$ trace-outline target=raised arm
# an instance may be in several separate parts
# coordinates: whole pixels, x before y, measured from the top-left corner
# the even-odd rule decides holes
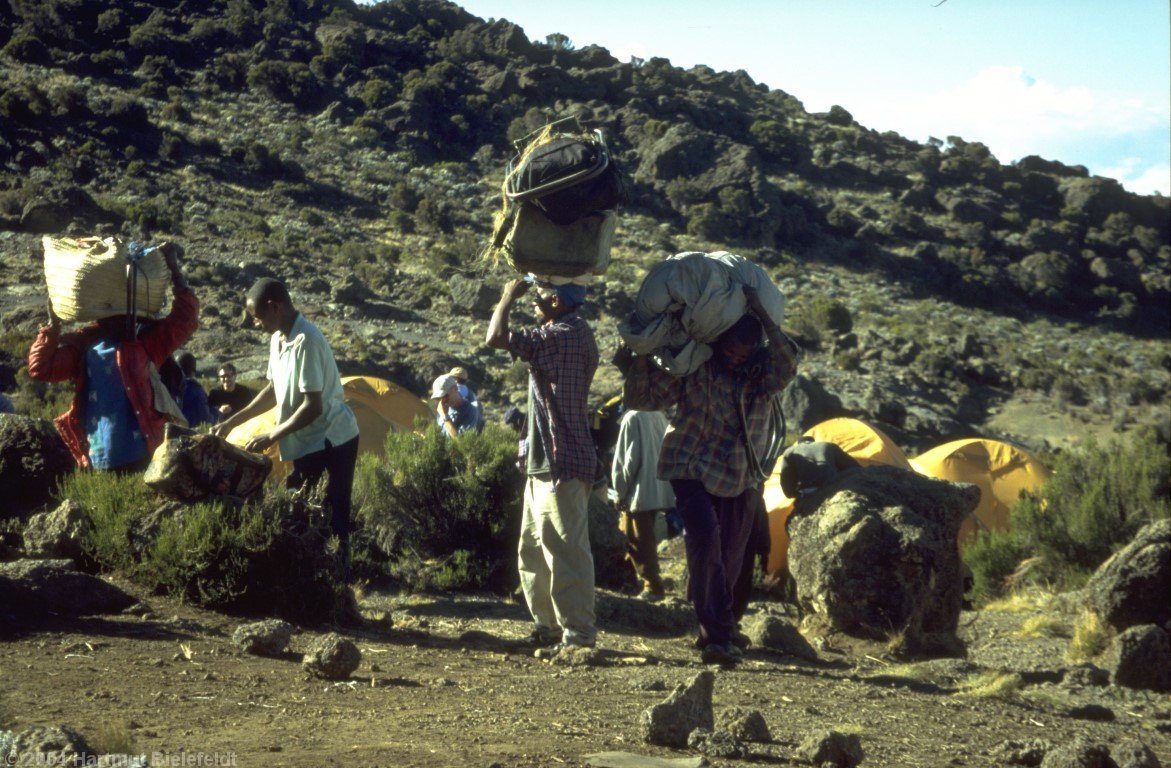
[[[487,345],[497,349],[508,350],[510,333],[509,326],[509,314],[514,303],[527,292],[530,284],[522,279],[515,279],[506,284],[489,324],[486,339]]]

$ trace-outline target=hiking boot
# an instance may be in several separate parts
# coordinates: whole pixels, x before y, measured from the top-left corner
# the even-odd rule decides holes
[[[701,661],[706,664],[719,664],[725,666],[735,665],[743,659],[743,653],[739,648],[730,642],[711,642],[703,647],[700,654]]]
[[[550,648],[558,645],[561,641],[561,633],[558,631],[537,627],[521,642],[526,646],[532,648]]]
[[[552,659],[562,655],[563,653],[570,652],[580,649],[592,649],[596,646],[594,642],[585,643],[577,642],[566,642],[562,641],[550,647],[539,648],[535,651],[534,656],[539,659]]]

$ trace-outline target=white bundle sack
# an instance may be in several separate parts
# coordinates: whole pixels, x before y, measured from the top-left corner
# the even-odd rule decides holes
[[[54,312],[65,322],[87,322],[128,312],[128,247],[117,237],[59,238],[47,236],[43,238],[45,277]],[[155,250],[148,252],[137,261],[135,313],[140,316],[155,316],[163,309],[170,273],[162,254]]]
[[[635,303],[635,310],[619,327],[620,336],[636,354],[648,354],[661,369],[674,376],[685,376],[695,371],[712,356],[711,343],[738,321],[747,311],[743,290],[745,285],[755,289],[765,310],[778,326],[783,323],[784,297],[762,268],[740,256],[724,251],[710,253],[686,252],[674,255],[652,268],[642,282]]]

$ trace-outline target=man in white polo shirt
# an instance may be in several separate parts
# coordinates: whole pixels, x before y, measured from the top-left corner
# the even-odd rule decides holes
[[[340,541],[339,553],[345,577],[349,574],[349,535],[352,485],[358,450],[358,426],[354,415],[344,400],[338,369],[330,346],[316,326],[297,311],[284,284],[272,278],[260,278],[247,293],[246,308],[255,326],[271,334],[269,362],[266,377],[270,382],[249,404],[215,427],[215,433],[225,435],[235,426],[276,407],[276,423],[271,431],[253,438],[245,447],[250,451],[261,452],[276,442],[279,446],[281,460],[293,461],[293,470],[286,481],[289,489],[314,485],[324,474],[328,475],[325,500],[331,515],[331,528]]]

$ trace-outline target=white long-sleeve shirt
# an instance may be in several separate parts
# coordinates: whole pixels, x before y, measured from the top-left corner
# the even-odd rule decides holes
[[[669,423],[662,411],[646,411],[628,410],[621,418],[611,474],[611,492],[620,508],[634,512],[669,509],[674,506],[674,495],[668,482],[658,479],[657,473],[663,438]]]

